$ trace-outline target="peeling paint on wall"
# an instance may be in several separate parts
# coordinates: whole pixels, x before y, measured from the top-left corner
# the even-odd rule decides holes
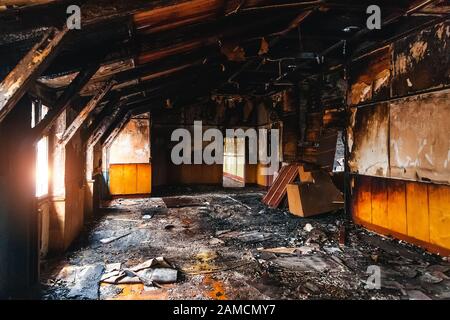
[[[389,97],[389,88],[391,76],[391,47],[388,46],[374,52],[362,58],[354,63],[351,68],[350,83],[349,101],[351,105],[356,105],[365,102],[375,101]]]
[[[406,179],[432,181],[442,183],[450,183],[450,141],[449,137],[450,127],[450,103],[450,91],[417,96],[396,101],[390,104],[390,154],[391,177]]]
[[[110,164],[127,164],[148,163],[150,158],[149,124],[149,119],[131,119],[119,134],[114,142],[112,143],[110,151]]]
[[[373,105],[356,109],[352,108],[352,124],[348,130],[349,135],[348,146],[351,153],[348,164],[352,173],[356,173],[364,175],[387,176],[389,164],[388,145],[389,128],[388,113],[388,103],[381,103],[383,104]]]

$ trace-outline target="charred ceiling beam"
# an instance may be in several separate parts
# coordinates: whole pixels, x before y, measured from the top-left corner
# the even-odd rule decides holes
[[[33,141],[37,141],[43,136],[47,135],[54,122],[70,105],[77,97],[79,92],[88,82],[96,72],[99,67],[98,63],[89,66],[82,70],[58,99],[56,103],[50,110],[42,121],[37,124],[35,128],[33,128]]]
[[[107,99],[108,100],[101,110],[93,118],[91,122],[88,127],[81,133],[82,139],[85,142],[89,140],[95,131],[99,127],[102,122],[104,118],[108,117],[111,113],[117,106],[120,100],[120,95],[116,93],[110,93]]]
[[[95,145],[101,138],[109,128],[112,124],[123,111],[123,102],[120,102],[114,106],[105,117],[102,118],[98,126],[94,129],[87,142],[87,147],[89,148]]]
[[[312,14],[313,10],[310,10],[303,12],[296,16],[294,20],[292,20],[288,27],[279,32],[276,36],[269,41],[268,46],[268,50],[289,34],[290,31],[299,27],[302,22],[306,19]],[[257,63],[255,60],[251,60],[246,63],[228,79],[228,83],[236,83],[235,79],[237,79],[241,73],[249,69],[255,64],[257,69],[261,66],[261,62]]]
[[[47,106],[51,106],[55,104],[57,99],[57,91],[37,81],[29,88],[28,92],[30,95],[36,99],[40,100],[43,104]]]
[[[48,30],[42,40],[32,48],[29,52],[6,77],[0,84],[0,122],[4,119],[9,112],[13,109],[15,105],[22,97],[32,84],[48,66],[58,53],[62,46],[68,31],[65,27],[63,30],[53,29]]]
[[[440,0],[415,0],[406,8],[402,8],[402,10],[397,10],[382,20],[382,28],[398,20],[405,15],[409,15],[415,12],[420,10],[426,6],[438,1]],[[341,40],[328,47],[328,48],[322,51],[319,55],[322,59],[326,56],[338,49],[345,47],[348,51],[348,47],[354,45],[358,41],[362,41],[360,39],[374,31],[366,28],[356,32],[350,39],[346,40]],[[278,77],[272,80],[270,84],[272,87],[274,83],[282,80],[295,73],[299,71],[298,70],[307,65],[307,63],[301,64],[290,70],[285,72]],[[343,59],[349,54],[344,52]]]
[[[108,81],[98,92],[86,105],[79,113],[77,116],[68,127],[64,133],[59,143],[65,145],[73,136],[76,132],[86,120],[91,112],[93,111],[111,89],[115,81]]]
[[[127,123],[131,117],[131,111],[127,109],[123,109],[115,118],[114,120],[109,127],[105,132],[100,139],[100,143],[105,146],[109,147],[118,135],[123,128]]]

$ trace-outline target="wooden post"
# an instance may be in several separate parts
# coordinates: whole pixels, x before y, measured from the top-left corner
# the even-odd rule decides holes
[[[31,100],[25,95],[0,125],[0,256],[0,299],[17,298],[32,298],[32,289],[39,284],[39,257],[38,224],[38,214],[35,207],[35,183],[34,174],[36,151],[34,145],[28,141],[28,137],[31,132]]]

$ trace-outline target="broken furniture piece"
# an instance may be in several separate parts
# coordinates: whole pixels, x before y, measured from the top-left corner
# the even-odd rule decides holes
[[[304,172],[300,175],[307,178],[305,181],[302,180],[298,183],[288,185],[287,190],[289,206],[289,211],[296,216],[304,217],[308,217],[330,212],[343,208],[343,197],[341,193],[334,184],[329,174],[323,171],[314,171],[312,172]],[[304,170],[301,166],[299,170]]]
[[[287,185],[295,181],[299,174],[298,170],[298,166],[295,164],[290,164],[292,165],[283,166],[280,171],[278,176],[264,198],[263,198],[262,202],[272,208],[277,208],[281,205],[282,201],[286,195],[287,191]]]
[[[289,209],[292,214],[302,217],[307,217],[330,212],[343,208],[344,199],[341,193],[334,184],[329,174],[322,170],[307,170],[304,165],[291,164],[281,168],[279,175],[270,189],[263,199],[263,203],[272,208],[279,208],[287,194]]]

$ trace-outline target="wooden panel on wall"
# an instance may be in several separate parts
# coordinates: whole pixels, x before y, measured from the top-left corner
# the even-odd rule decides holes
[[[450,186],[432,185],[428,185],[429,201],[429,208],[430,230],[430,242],[433,244],[441,247],[450,248]]]
[[[353,211],[356,219],[360,220],[365,222],[372,223],[372,206],[371,183],[372,177],[359,176],[355,178],[355,184],[353,202]]]
[[[389,220],[388,224],[381,224],[381,226],[387,226],[391,230],[403,234],[407,235],[407,223],[406,200],[406,195],[405,182],[401,181],[389,180],[385,180],[386,182],[388,197],[388,214]]]
[[[348,100],[351,105],[357,105],[361,103],[379,100],[388,98],[390,94],[391,66],[391,46],[386,46],[388,47],[381,48],[353,63],[350,70],[350,87]]]
[[[124,164],[123,167],[123,171],[122,182],[121,180],[123,194],[137,194],[137,172],[136,165],[134,164]]]
[[[109,181],[110,193],[113,195],[117,195],[124,194],[123,183],[122,185],[124,167],[121,165],[111,165],[109,171]]]
[[[352,202],[352,214],[356,222],[376,232],[410,242],[423,247],[433,252],[446,255],[450,253],[450,186],[425,183],[412,182],[364,176],[353,176],[354,184]],[[387,207],[387,220],[384,214]]]
[[[109,173],[109,183],[110,193],[113,195],[126,195],[147,194],[151,193],[151,164],[114,164],[110,166]]]
[[[389,225],[388,214],[388,194],[386,185],[385,180],[381,179],[372,179],[371,199],[372,219],[372,223],[378,225]]]
[[[440,87],[450,84],[450,22],[446,21],[399,40],[395,42],[393,53],[394,62],[392,88],[393,96],[401,96],[432,88]]]
[[[140,194],[150,194],[151,192],[151,165],[149,164],[137,164],[137,193]]]
[[[425,184],[411,182],[406,184],[407,213],[407,223],[408,235],[414,238],[422,241],[429,242],[430,240],[429,218],[428,205],[428,189],[426,184]]]

